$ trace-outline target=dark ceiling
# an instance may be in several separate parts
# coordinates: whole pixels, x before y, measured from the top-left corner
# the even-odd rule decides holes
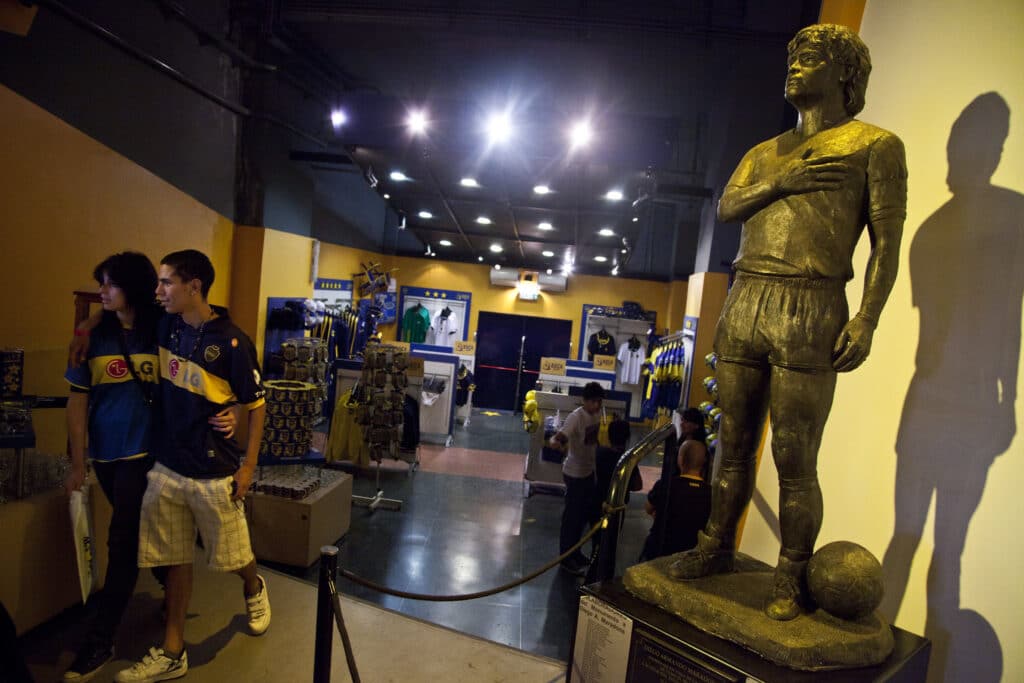
[[[744,148],[778,130],[784,118],[781,91],[786,43],[799,27],[815,20],[819,1],[700,0],[692,2],[511,2],[282,0],[273,21],[291,45],[301,44],[343,86],[336,98],[349,120],[335,132],[349,154],[333,155],[293,149],[292,160],[305,165],[316,175],[319,197],[346,190],[339,177],[358,170],[405,220],[406,230],[420,241],[395,240],[398,253],[436,253],[436,258],[558,270],[570,262],[576,272],[607,274],[617,264],[622,275],[668,280],[694,272],[701,226],[709,224],[716,193]],[[489,145],[482,123],[496,109],[509,112],[514,134],[505,145]],[[589,118],[595,134],[588,147],[571,151],[565,133],[578,118]],[[411,136],[404,123],[412,109],[424,110],[430,123],[425,135]],[[761,120],[764,131],[737,124],[745,115]],[[392,181],[391,172],[400,170],[409,180]],[[623,193],[620,201],[607,198],[610,189]],[[551,188],[546,195],[533,191],[538,184]],[[473,178],[478,186],[463,186],[462,178]]]

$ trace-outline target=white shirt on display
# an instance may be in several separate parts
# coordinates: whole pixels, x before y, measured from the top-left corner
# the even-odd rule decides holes
[[[640,376],[642,365],[644,360],[642,348],[643,349],[642,345],[633,350],[629,349],[629,342],[627,341],[620,346],[617,356],[618,361],[620,362],[619,377],[619,383],[624,384],[638,384],[640,380]]]
[[[458,321],[455,312],[450,309],[448,315],[444,317],[442,308],[433,318],[431,327],[428,333],[426,341],[429,344],[444,346],[454,346],[454,343],[457,339],[456,334],[459,330]]]

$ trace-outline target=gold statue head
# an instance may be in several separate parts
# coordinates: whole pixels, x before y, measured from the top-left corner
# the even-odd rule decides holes
[[[855,33],[845,26],[833,24],[814,24],[801,29],[788,44],[788,53],[790,58],[805,45],[812,45],[824,51],[831,62],[844,66],[848,78],[843,82],[845,110],[851,116],[858,114],[864,107],[866,90],[871,68],[870,54],[866,45]]]

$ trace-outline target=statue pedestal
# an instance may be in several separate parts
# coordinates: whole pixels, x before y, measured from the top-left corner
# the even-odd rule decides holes
[[[628,593],[619,579],[582,587],[581,601],[573,636],[568,681],[572,683],[655,683],[685,681],[790,681],[796,683],[827,681],[831,683],[865,683],[872,681],[908,682],[925,681],[931,642],[892,626],[894,649],[886,660],[875,666],[818,672],[800,671],[776,665],[741,647],[699,630],[671,614]]]

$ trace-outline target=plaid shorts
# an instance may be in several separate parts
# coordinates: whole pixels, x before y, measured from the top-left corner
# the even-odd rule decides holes
[[[193,561],[197,528],[202,537],[210,570],[235,571],[254,561],[242,500],[231,500],[232,477],[209,479],[195,479],[183,476],[157,463],[148,474],[148,485],[142,502],[138,564],[142,567],[189,564]]]

